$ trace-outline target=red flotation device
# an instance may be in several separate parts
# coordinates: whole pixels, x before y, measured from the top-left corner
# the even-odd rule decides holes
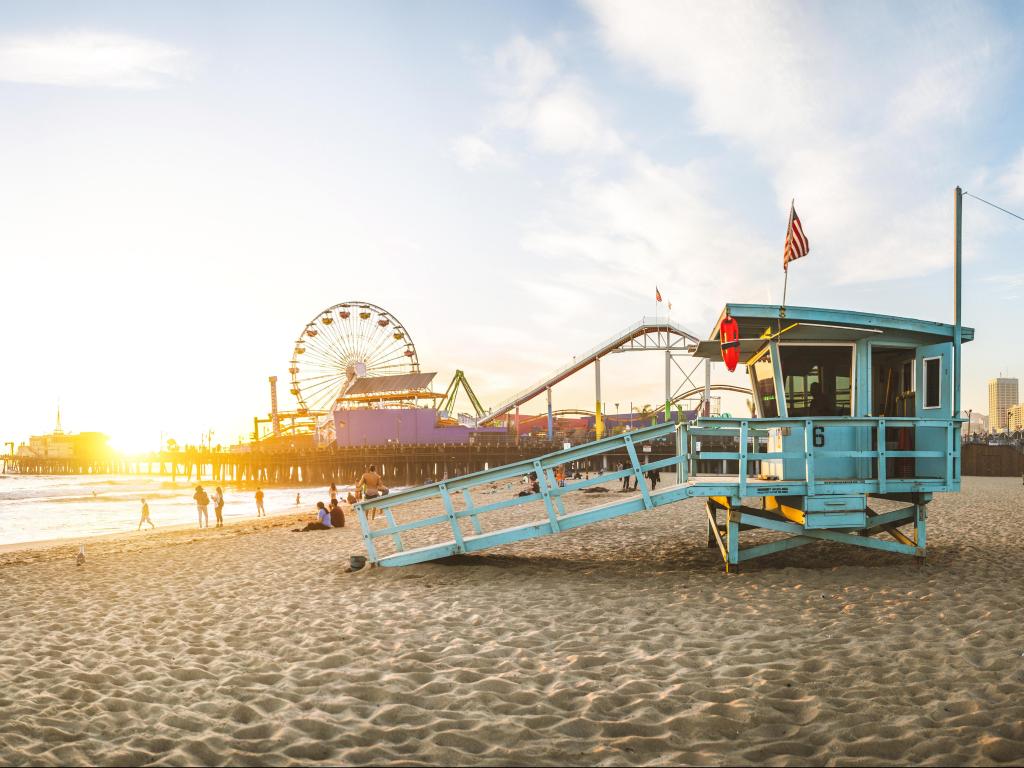
[[[735,371],[739,360],[739,329],[737,321],[728,314],[722,321],[720,325],[720,338],[722,357],[723,361],[730,372]]]

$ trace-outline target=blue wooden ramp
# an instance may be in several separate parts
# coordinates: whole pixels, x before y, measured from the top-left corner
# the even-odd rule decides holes
[[[707,498],[708,544],[719,548],[727,571],[750,559],[815,542],[831,541],[882,551],[924,557],[926,507],[933,493],[958,489],[959,421],[954,419],[816,417],[763,419],[705,418],[686,425],[658,424],[539,457],[360,502],[355,505],[370,563],[385,566],[408,565],[568,531],[578,527],[668,505],[694,496]],[[884,441],[887,429],[934,430],[949,450],[887,450]],[[852,451],[828,436],[855,428],[876,436],[877,446]],[[906,477],[890,477],[885,464],[895,458],[934,462]],[[740,549],[739,533],[752,527],[789,537]],[[762,450],[771,431],[787,430],[800,444],[800,450]],[[613,470],[560,484],[555,479],[562,467],[567,477],[598,461]],[[764,469],[780,461],[800,462],[793,480],[767,476]],[[612,482],[611,492],[586,494],[586,503],[567,511],[565,496]],[[853,475],[824,474],[839,458],[868,462]],[[880,514],[867,506],[870,498],[911,503],[908,507]],[[649,491],[645,473],[655,470],[672,481]],[[642,463],[649,444],[663,444],[654,454],[672,453],[668,458]],[[621,493],[620,479],[636,480],[636,492]],[[690,475],[691,467],[718,472],[722,474]],[[523,481],[524,477],[536,477],[536,491]],[[884,532],[894,541],[872,538]],[[742,469],[726,474],[726,464]],[[913,531],[904,534],[899,526],[913,526]],[[745,507],[743,499],[754,499],[757,503]],[[725,512],[725,523],[719,524],[719,512]]]
[[[550,454],[357,503],[356,508],[370,562],[384,566],[407,565],[553,534],[671,503],[687,496],[685,486],[671,485],[651,493],[643,473],[656,469],[673,477],[682,459],[677,455],[642,465],[638,447],[647,442],[672,440],[674,455],[677,426],[668,422]],[[637,480],[637,492],[629,495],[616,491],[591,495],[595,505],[567,515],[564,495],[626,477]],[[555,477],[559,466],[567,471],[591,458],[616,451],[625,468],[559,484]],[[533,492],[521,479],[535,476],[540,492]],[[623,448],[629,461],[621,460]]]

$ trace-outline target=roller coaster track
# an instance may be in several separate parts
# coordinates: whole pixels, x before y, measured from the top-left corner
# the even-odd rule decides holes
[[[547,377],[512,396],[479,418],[476,424],[481,425],[495,420],[508,413],[598,360],[612,353],[631,351],[672,350],[684,353],[701,340],[697,335],[668,319],[644,317],[639,321],[582,354],[575,357],[572,362],[560,368]]]

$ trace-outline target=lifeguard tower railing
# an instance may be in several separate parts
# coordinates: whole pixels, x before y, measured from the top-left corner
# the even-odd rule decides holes
[[[668,505],[694,496],[721,500],[722,505],[740,508],[745,497],[814,497],[859,494],[914,498],[913,506],[880,515],[873,514],[860,532],[811,531],[765,512],[744,522],[742,527],[762,527],[794,535],[790,540],[752,548],[746,557],[738,549],[739,516],[730,515],[728,526],[719,529],[709,502],[708,513],[727,564],[825,538],[903,554],[922,555],[924,544],[921,511],[932,493],[959,489],[960,419],[935,419],[880,417],[748,418],[706,417],[689,424],[658,424],[527,460],[359,502],[355,505],[369,561],[380,566],[400,566],[461,554],[563,532],[589,524]],[[886,445],[891,429],[944,431],[944,450],[893,450]],[[625,466],[559,485],[555,477],[560,467],[571,467],[613,452]],[[636,479],[636,493],[586,494],[597,503],[566,511],[565,496],[626,478]],[[859,450],[827,449],[829,429],[859,427],[872,436],[872,445]],[[778,427],[804,436],[802,451],[759,451],[760,441]],[[799,480],[758,477],[763,461],[800,460],[804,469]],[[829,459],[861,459],[855,477],[825,477],[818,470]],[[642,464],[641,444],[672,440],[672,456]],[[906,522],[915,523],[914,540],[896,531],[894,542],[870,538],[874,533]],[[534,472],[539,490],[491,501],[481,497],[514,493],[522,486],[511,484]],[[644,475],[656,471],[675,473],[674,481],[650,491]],[[898,477],[887,471],[889,459],[913,460],[911,472]],[[717,475],[707,469],[736,461],[737,472]],[[367,519],[370,508],[383,514],[383,525]],[[921,460],[929,460],[927,476],[914,471]],[[731,441],[736,450],[721,450],[723,441]],[[514,519],[532,511],[532,519]]]

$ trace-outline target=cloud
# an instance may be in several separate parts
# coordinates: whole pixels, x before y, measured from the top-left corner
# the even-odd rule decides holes
[[[498,50],[495,55],[495,66],[501,87],[508,90],[511,97],[518,99],[532,99],[557,75],[559,68],[553,55],[547,48],[522,36],[516,36]]]
[[[156,89],[170,81],[187,76],[191,56],[185,51],[154,40],[109,33],[89,31],[72,31],[40,36],[17,36],[0,38],[0,81],[64,86],[136,89]]]
[[[730,142],[752,160],[751,175],[764,168],[775,191],[777,209],[784,211],[794,196],[817,255],[826,255],[838,266],[829,279],[839,283],[914,275],[946,265],[948,174],[958,172],[948,140],[939,130],[974,116],[999,81],[994,69],[1008,41],[980,12],[968,19],[953,6],[928,7],[925,16],[902,6],[871,5],[869,9],[738,1],[711,4],[587,0],[606,46],[615,57],[652,75],[689,98],[694,123],[701,132]]]
[[[696,323],[717,313],[723,294],[734,300],[764,301],[768,298],[761,287],[778,264],[768,247],[729,214],[708,202],[708,179],[692,164],[679,168],[655,162],[641,153],[631,152],[623,170],[613,175],[582,176],[574,181],[556,219],[527,229],[523,238],[524,250],[543,255],[549,264],[570,276],[575,295],[592,297],[600,303],[632,297],[643,306],[657,283],[673,302],[679,319]],[[543,301],[548,296],[529,283],[525,287]],[[671,296],[669,286],[685,291],[685,295]],[[560,312],[568,305],[561,301],[549,311]],[[731,269],[714,269],[715,264],[730,264]],[[568,318],[551,317],[554,323]],[[579,306],[569,308],[578,315]]]
[[[498,124],[507,129],[524,130],[531,139],[535,148],[553,154],[615,153],[623,149],[623,143],[615,131],[607,125],[594,99],[582,79],[563,73],[550,49],[518,35],[495,53],[495,70],[497,78],[497,89],[501,97],[495,109]]]
[[[453,139],[451,149],[457,163],[466,170],[474,170],[484,165],[500,163],[501,159],[497,151],[490,143],[478,136],[471,134],[466,134]]]
[[[562,83],[556,88],[536,99],[529,111],[527,125],[538,146],[545,151],[556,153],[588,152],[613,153],[621,150],[623,145],[615,131],[605,126],[601,117],[581,85],[572,81]]]

